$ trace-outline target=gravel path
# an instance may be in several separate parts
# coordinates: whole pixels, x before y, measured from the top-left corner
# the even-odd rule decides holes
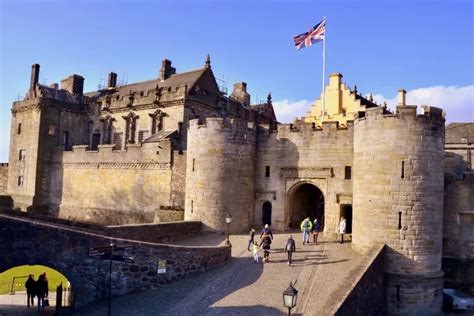
[[[301,245],[300,234],[294,236],[297,243],[297,251],[294,256],[294,265],[288,266],[286,259],[286,253],[282,250],[289,234],[275,234],[269,263],[254,264],[250,254],[247,250],[247,236],[237,235],[231,237],[233,259],[226,265],[205,274],[176,282],[158,289],[136,294],[125,295],[114,299],[112,305],[112,315],[286,315],[287,311],[282,305],[282,293],[288,286],[290,281],[296,282],[295,288],[299,289],[296,313],[312,315],[325,315],[328,308],[325,304],[332,293],[344,284],[344,279],[360,261],[361,256],[352,251],[349,243],[342,245],[327,239],[316,245]],[[218,244],[225,241],[225,235],[210,235],[183,241],[179,244],[193,245]],[[77,311],[76,315],[107,315],[107,302],[98,302]]]

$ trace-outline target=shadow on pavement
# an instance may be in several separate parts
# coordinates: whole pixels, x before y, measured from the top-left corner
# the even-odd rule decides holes
[[[261,305],[256,305],[254,306],[239,306],[217,307],[211,307],[209,313],[213,315],[286,315],[286,314],[275,308],[265,306]]]

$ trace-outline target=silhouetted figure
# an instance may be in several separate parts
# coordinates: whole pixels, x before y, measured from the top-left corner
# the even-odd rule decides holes
[[[260,245],[264,251],[263,263],[264,262],[269,262],[269,255],[271,247],[272,239],[269,234],[262,234],[263,237],[261,242]]]
[[[292,255],[296,250],[295,242],[292,236],[293,235],[290,235],[285,246],[285,250],[287,251],[288,255],[288,265],[291,265],[292,261]]]
[[[44,273],[39,276],[39,278],[36,282],[36,293],[38,297],[38,311],[44,310],[45,304],[45,297],[47,297],[48,291],[48,282],[46,277],[46,273]]]
[[[254,244],[255,229],[253,227],[250,231],[249,238],[248,247],[248,251],[251,251],[250,246]]]
[[[30,274],[26,282],[25,281],[25,286],[27,294],[27,305],[29,309],[30,306],[34,306],[34,297],[36,294],[36,283],[31,274]]]

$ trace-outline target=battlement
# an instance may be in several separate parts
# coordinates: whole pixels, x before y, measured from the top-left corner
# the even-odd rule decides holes
[[[356,117],[356,122],[364,121],[365,120],[373,122],[382,119],[397,119],[417,121],[417,122],[427,124],[434,125],[440,127],[444,127],[445,118],[444,113],[442,109],[425,105],[421,106],[422,114],[417,114],[418,107],[415,105],[400,105],[396,107],[396,112],[392,113],[388,111],[383,107],[377,107],[366,109],[366,112],[360,112]]]
[[[250,130],[256,130],[256,124],[252,122],[248,122],[248,121],[236,118],[225,118],[211,117],[209,118],[194,119],[189,121],[189,129],[204,128],[210,128],[216,130],[231,130],[244,132]]]
[[[8,168],[9,164],[7,163],[0,163],[0,168]]]

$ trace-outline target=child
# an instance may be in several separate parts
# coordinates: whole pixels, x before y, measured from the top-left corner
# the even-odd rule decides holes
[[[320,227],[319,226],[318,220],[319,219],[315,218],[313,226],[313,241],[316,245],[317,243],[319,232]]]
[[[253,253],[254,263],[259,263],[259,257],[258,253],[259,251],[259,247],[257,242],[254,242],[253,245]]]

